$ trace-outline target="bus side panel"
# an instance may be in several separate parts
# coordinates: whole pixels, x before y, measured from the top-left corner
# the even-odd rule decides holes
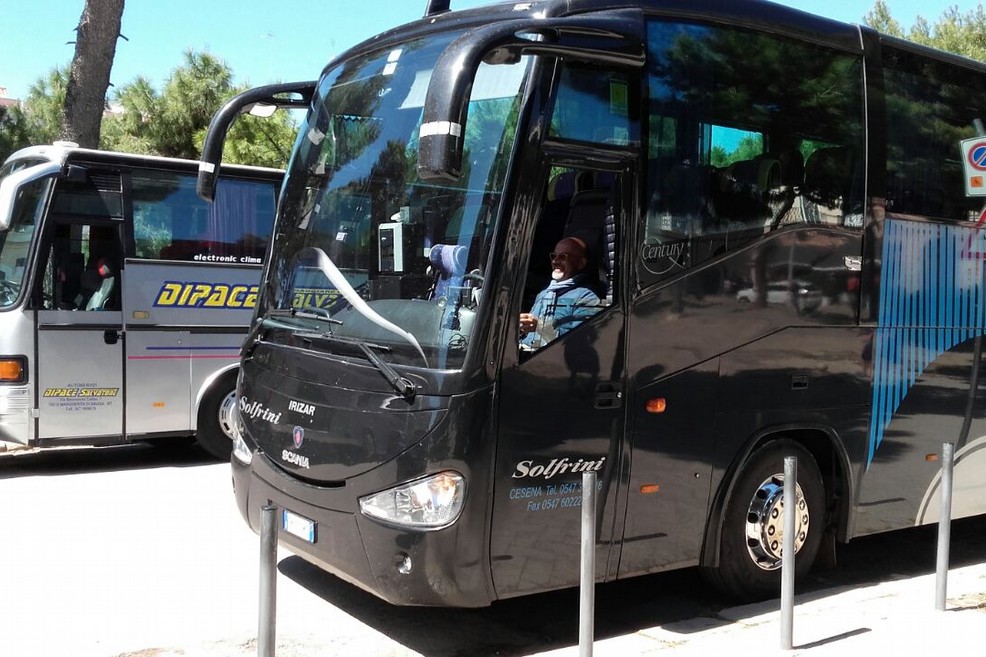
[[[957,517],[986,512],[986,489],[980,469],[986,438],[986,395],[982,390],[982,336],[986,327],[982,309],[984,293],[981,229],[974,223],[942,223],[888,214],[882,225],[882,241],[874,247],[881,253],[878,298],[878,325],[872,336],[873,418],[868,439],[867,472],[860,488],[857,529],[859,534],[936,521],[938,512],[937,490],[942,462],[936,458],[945,442],[955,443],[956,457],[953,515]]]
[[[627,493],[627,515],[620,564],[620,577],[696,564],[703,540],[705,524],[704,515],[695,511],[706,508],[710,490],[711,459],[715,425],[719,360],[712,359],[691,369],[653,383],[647,382],[647,370],[642,371],[637,383],[631,385],[633,422],[631,473]],[[646,352],[629,356],[637,364],[647,359]]]
[[[195,403],[204,382],[216,372],[237,362],[240,346],[255,305],[260,268],[252,267],[128,260],[124,296],[124,314],[128,335],[126,360],[128,392],[127,429],[130,434],[193,431],[195,424]]]
[[[752,246],[698,268],[664,287],[646,290],[635,301],[629,331],[628,371],[635,391],[632,472],[628,495],[627,532],[620,575],[664,569],[697,562],[702,548],[695,519],[683,512],[689,507],[704,529],[706,509],[716,512],[737,465],[753,441],[768,433],[803,427],[816,436],[828,434],[857,445],[856,463],[862,462],[869,408],[868,372],[864,360],[867,331],[857,328],[859,261],[863,243],[858,231],[820,225],[772,232]],[[661,414],[647,408],[648,401],[664,397],[665,405]],[[643,486],[657,484],[657,490],[645,496]],[[842,454],[852,446],[839,446]]]
[[[942,461],[928,456],[941,454],[943,442],[952,442],[956,448],[956,464],[953,491],[953,517],[962,517],[986,512],[986,481],[982,474],[982,456],[986,454],[986,393],[980,388],[969,398],[970,382],[977,376],[972,365],[976,339],[971,339],[942,354],[918,375],[895,413],[869,466],[861,487],[857,517],[857,534],[864,534],[937,521],[939,512],[937,490]],[[967,433],[963,431],[966,409],[971,405],[972,416]]]
[[[132,326],[127,333],[127,398],[126,431],[128,435],[138,435],[169,431],[191,431],[189,422],[191,397],[188,387],[189,369],[188,351],[184,347],[189,344],[189,331],[136,330]]]
[[[866,437],[870,419],[871,368],[868,344],[872,332],[869,328],[846,327],[813,328],[793,327],[760,339],[724,355],[721,360],[719,399],[720,407],[716,422],[715,467],[716,494],[712,512],[720,512],[714,504],[722,504],[733,475],[754,446],[763,440],[783,435],[802,441],[815,456],[829,495],[834,501],[839,514],[838,536],[844,537],[852,495],[864,473],[866,452]]]

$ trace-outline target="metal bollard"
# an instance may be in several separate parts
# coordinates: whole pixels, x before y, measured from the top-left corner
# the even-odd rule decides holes
[[[795,579],[795,546],[797,507],[796,495],[797,483],[797,457],[784,457],[783,515],[782,559],[781,568],[781,648],[785,650],[793,650],[793,614]]]
[[[594,597],[595,555],[595,507],[597,474],[593,472],[583,472],[582,481],[581,546],[580,593],[579,634],[579,657],[592,657],[594,636]]]
[[[941,502],[937,548],[936,583],[936,593],[935,608],[939,611],[946,611],[946,603],[947,579],[949,564],[952,488],[954,453],[954,445],[950,443],[943,443],[942,452],[942,467],[940,483]]]
[[[260,538],[261,542],[259,592],[258,657],[275,657],[276,591],[277,524],[276,519],[277,507],[273,506],[262,506]]]

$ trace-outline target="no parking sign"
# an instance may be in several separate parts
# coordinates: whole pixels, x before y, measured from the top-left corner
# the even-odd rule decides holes
[[[986,137],[977,137],[971,139],[963,140],[961,144],[965,177],[966,196],[986,196]]]

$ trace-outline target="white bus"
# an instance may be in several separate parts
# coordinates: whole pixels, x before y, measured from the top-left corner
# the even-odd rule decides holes
[[[219,458],[229,458],[228,416],[235,402],[235,384],[240,346],[255,305],[260,270],[270,236],[282,171],[249,167],[223,166],[214,204],[200,200],[195,189],[198,162],[83,149],[69,142],[23,149],[10,156],[0,169],[0,451],[21,446],[43,447],[70,444],[102,445],[139,441],[186,441],[194,435],[205,450]]]

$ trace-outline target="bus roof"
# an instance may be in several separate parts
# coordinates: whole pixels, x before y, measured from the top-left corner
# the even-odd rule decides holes
[[[177,167],[197,170],[200,161],[179,158],[82,148],[73,142],[57,141],[49,145],[38,145],[26,147],[14,152],[7,158],[6,163],[23,159],[41,159],[61,164],[65,164],[71,160],[82,160],[135,165],[158,165],[172,168]],[[283,174],[282,170],[273,168],[228,164],[222,164],[222,170],[227,173],[258,173]]]

